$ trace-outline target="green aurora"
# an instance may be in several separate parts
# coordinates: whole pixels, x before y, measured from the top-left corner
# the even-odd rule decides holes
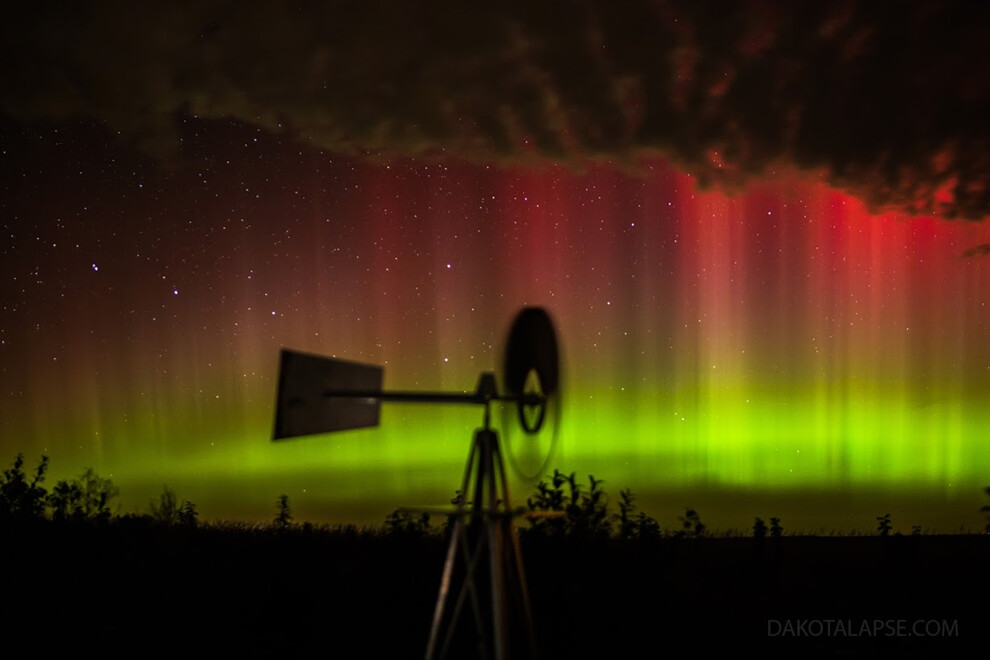
[[[647,174],[622,173],[605,164],[585,173],[430,163],[359,164],[316,155],[272,175],[252,157],[248,171],[196,186],[194,173],[148,173],[129,196],[92,198],[92,184],[80,180],[48,200],[14,200],[37,224],[34,246],[13,256],[21,273],[38,268],[4,325],[3,437],[7,454],[51,455],[53,479],[70,476],[91,465],[120,484],[122,510],[142,511],[165,483],[198,505],[204,518],[268,520],[278,494],[288,494],[298,519],[378,525],[396,506],[445,504],[459,485],[479,410],[455,406],[385,404],[380,428],[271,442],[278,350],[285,347],[384,365],[386,388],[471,391],[481,371],[497,371],[504,334],[516,309],[529,303],[545,306],[557,320],[564,358],[563,414],[551,467],[604,479],[611,494],[631,487],[643,509],[671,527],[686,506],[696,507],[712,529],[748,529],[754,516],[779,516],[793,531],[871,529],[876,516],[891,511],[896,526],[948,530],[979,527],[982,490],[990,481],[990,452],[985,441],[990,360],[985,261],[960,256],[981,238],[982,227],[893,214],[871,217],[856,200],[818,184],[786,179],[733,196],[698,190],[692,179],[655,164]],[[510,422],[504,430],[510,450],[526,440]],[[514,496],[522,501],[534,484],[516,478]],[[154,224],[136,221],[154,210]],[[94,230],[108,216],[114,227]]]

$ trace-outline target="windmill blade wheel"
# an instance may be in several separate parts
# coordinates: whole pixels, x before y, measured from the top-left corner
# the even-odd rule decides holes
[[[505,417],[510,416],[509,407],[503,408],[503,432],[507,441],[509,463],[516,474],[527,481],[535,481],[546,471],[553,456],[559,436],[560,420],[560,369],[557,337],[552,320],[544,308],[528,307],[520,311],[511,325],[505,352],[504,380],[510,396],[515,398],[516,420],[523,433],[513,433],[513,423]]]
[[[527,434],[533,434],[539,432],[544,422],[548,403],[548,399],[544,396],[539,373],[535,368],[531,368],[527,374],[522,393],[522,397],[517,402],[518,417],[520,425]]]

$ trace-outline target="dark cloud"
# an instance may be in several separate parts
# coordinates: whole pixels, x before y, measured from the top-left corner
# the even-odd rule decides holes
[[[93,118],[152,149],[174,147],[173,126],[180,114],[234,119],[283,132],[335,152],[398,155],[441,152],[494,161],[611,159],[631,163],[649,154],[662,154],[705,182],[733,186],[778,170],[807,170],[879,207],[974,220],[990,216],[990,89],[983,70],[990,59],[990,4],[975,2],[722,2],[625,0],[616,2],[308,2],[286,3],[200,2],[36,3],[26,16],[8,17],[0,31],[5,83],[0,112],[18,120]]]
[[[985,257],[990,255],[990,244],[980,244],[967,249],[962,255],[964,258],[979,257]]]

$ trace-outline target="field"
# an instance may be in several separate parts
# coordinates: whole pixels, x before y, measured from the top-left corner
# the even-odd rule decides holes
[[[7,645],[23,645],[29,654],[48,658],[58,653],[97,653],[101,657],[331,657],[418,658],[424,654],[447,545],[443,534],[294,526],[282,530],[223,523],[185,527],[155,524],[146,517],[120,517],[103,524],[42,521],[2,526],[4,580],[2,618]],[[985,642],[990,586],[990,535],[713,537],[664,537],[646,540],[554,538],[522,534],[522,550],[531,594],[538,646],[542,658],[679,657],[752,651],[771,657],[957,656]],[[454,658],[474,655],[461,649]]]

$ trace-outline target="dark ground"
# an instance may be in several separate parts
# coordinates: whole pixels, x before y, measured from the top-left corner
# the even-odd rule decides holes
[[[333,533],[204,527],[186,529],[118,519],[105,526],[42,523],[0,529],[3,582],[0,612],[5,647],[24,645],[23,658],[95,652],[99,657],[418,658],[424,653],[446,549],[443,538],[350,531]],[[964,657],[985,648],[990,617],[990,535],[851,537],[713,538],[666,538],[652,543],[523,538],[523,550],[542,658],[690,657],[755,651],[765,657]],[[454,658],[474,655],[462,650]]]

